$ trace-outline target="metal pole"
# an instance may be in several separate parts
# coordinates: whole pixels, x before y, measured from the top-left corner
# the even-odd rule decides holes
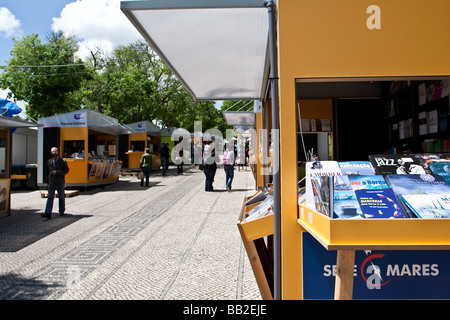
[[[281,195],[280,184],[280,178],[279,174],[281,169],[279,163],[280,158],[279,149],[279,134],[272,134],[273,148],[273,157],[274,161],[272,165],[273,173],[273,190],[274,232],[274,300],[281,300],[281,208],[280,199]],[[276,48],[276,8],[273,0],[269,0],[264,3],[268,9],[269,21],[269,41],[270,63],[270,76],[271,90],[272,112],[272,126],[273,132],[279,132],[278,87],[277,53]]]

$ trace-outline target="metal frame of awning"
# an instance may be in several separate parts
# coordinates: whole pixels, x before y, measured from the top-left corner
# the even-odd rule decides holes
[[[269,70],[267,7],[264,0],[160,0],[128,1],[121,1],[121,9],[135,27],[196,100],[247,100],[262,99],[267,91],[267,81]],[[260,25],[250,24],[251,28],[247,27],[248,20],[252,18],[257,9],[258,15],[254,18]],[[173,29],[168,32],[169,23],[178,24],[169,26]],[[224,29],[228,31],[214,34]],[[189,62],[185,62],[186,57],[190,58]],[[247,11],[238,13],[238,9]],[[196,33],[202,32],[201,36]]]
[[[29,122],[21,119],[5,117],[4,116],[0,116],[0,128],[4,129],[5,128],[21,128],[38,127],[42,126],[41,124]]]

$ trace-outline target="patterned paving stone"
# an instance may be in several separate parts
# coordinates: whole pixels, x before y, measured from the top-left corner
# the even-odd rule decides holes
[[[204,192],[204,175],[197,167],[187,166],[184,175],[178,176],[170,171],[167,178],[157,173],[151,174],[151,188],[139,187],[139,180],[131,178],[121,178],[119,182],[105,188],[85,191],[76,197],[66,199],[66,210],[71,220],[68,224],[57,217],[51,220],[51,229],[40,216],[46,203],[36,191],[12,193],[12,214],[1,221],[0,238],[23,243],[21,247],[14,250],[8,250],[11,246],[0,249],[0,299],[65,299],[69,300],[96,299],[152,299],[156,300],[211,299],[261,299],[236,223],[244,197],[254,192],[254,181],[250,171],[236,171],[232,193],[226,192],[224,185],[225,174],[222,169],[218,169],[214,184],[216,192]],[[30,236],[30,230],[36,231]]]

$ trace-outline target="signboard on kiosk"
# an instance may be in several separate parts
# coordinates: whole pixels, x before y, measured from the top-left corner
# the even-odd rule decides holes
[[[432,251],[428,250],[404,250],[400,251],[390,250],[365,250],[356,252],[355,257],[353,299],[450,299],[450,291],[447,286],[450,280],[450,252],[445,250]],[[336,251],[328,251],[308,233],[303,233],[303,281],[304,299],[334,299],[336,265]]]

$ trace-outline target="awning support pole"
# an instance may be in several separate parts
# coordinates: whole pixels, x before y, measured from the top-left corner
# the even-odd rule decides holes
[[[281,300],[281,207],[280,200],[281,196],[280,181],[280,154],[279,152],[280,134],[272,134],[273,144],[273,162],[272,166],[273,172],[273,197],[274,225],[274,244],[273,248],[274,252],[274,300]],[[278,82],[277,58],[276,43],[276,8],[273,0],[269,0],[264,3],[268,9],[269,23],[269,41],[270,63],[270,73],[271,93],[272,115],[272,128],[275,132],[279,132]]]

